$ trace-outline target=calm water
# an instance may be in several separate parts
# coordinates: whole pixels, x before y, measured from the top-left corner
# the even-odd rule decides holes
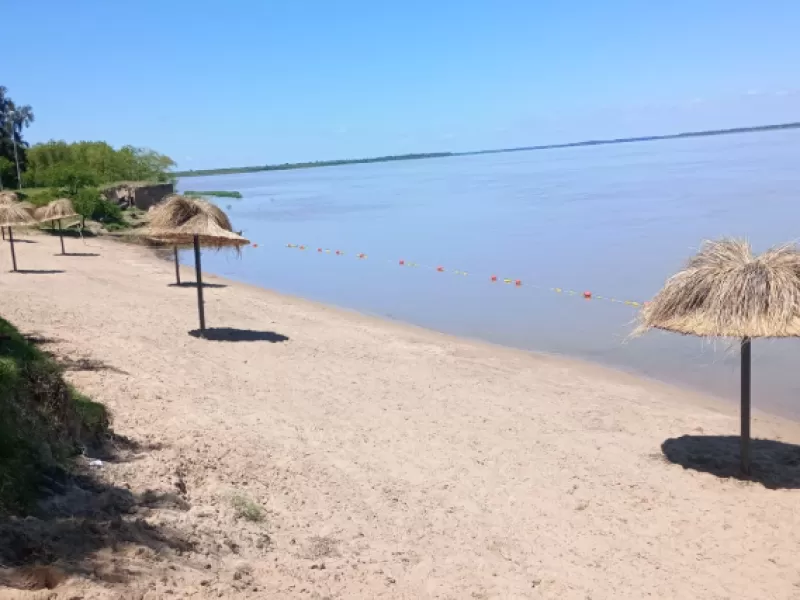
[[[738,357],[727,345],[655,332],[627,341],[635,314],[634,307],[561,295],[532,286],[558,287],[633,300],[649,299],[706,237],[747,236],[757,250],[798,238],[800,227],[800,132],[785,131],[682,140],[185,179],[180,189],[228,189],[243,192],[244,200],[219,200],[245,235],[260,247],[245,249],[240,259],[229,253],[205,253],[206,269],[225,276],[285,292],[443,331],[523,348],[583,358],[738,399]],[[767,340],[754,343],[754,401],[756,406],[800,417],[800,340]],[[398,259],[470,272],[468,276],[398,266]],[[491,274],[523,280],[522,288],[488,282]],[[316,253],[316,247],[346,250],[346,257]],[[284,248],[287,243],[306,244],[306,252]],[[264,327],[280,329],[264,314]],[[360,251],[369,255],[365,261],[354,258]],[[209,314],[213,323],[225,319]]]

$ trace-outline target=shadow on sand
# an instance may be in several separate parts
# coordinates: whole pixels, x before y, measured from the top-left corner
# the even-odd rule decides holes
[[[62,270],[53,269],[47,270],[19,269],[15,273],[24,274],[59,274],[66,272]],[[15,271],[9,271],[12,273]]]
[[[191,330],[188,335],[198,338],[203,338],[210,341],[235,342],[256,342],[261,341],[273,343],[285,342],[289,340],[287,336],[273,332],[231,328],[207,328],[204,335],[200,330]]]
[[[197,286],[196,282],[192,281],[193,282],[182,282],[179,284],[176,283],[168,284],[168,287],[193,288],[194,290]],[[203,288],[214,289],[225,288],[229,286],[222,284],[208,283],[204,282],[202,285]]]
[[[91,466],[83,466],[76,475],[58,467],[49,468],[42,478],[41,490],[44,497],[33,515],[23,518],[0,518],[0,586],[30,591],[54,588],[72,574],[113,584],[125,583],[137,576],[138,570],[117,561],[98,562],[98,551],[105,549],[115,550],[130,545],[145,548],[158,555],[171,551],[179,554],[192,549],[192,543],[177,531],[164,526],[154,526],[141,517],[150,510],[164,508],[174,511],[186,511],[191,507],[178,493],[147,490],[141,495],[104,483]],[[107,448],[91,453],[109,462],[124,462],[149,449],[127,439],[112,437]]]
[[[771,440],[757,439],[751,440],[751,475],[745,476],[740,471],[740,438],[736,436],[686,436],[671,438],[663,442],[662,450],[666,459],[687,469],[708,473],[723,478],[732,478],[757,482],[770,489],[800,489],[800,445]]]
[[[18,243],[27,244],[35,244],[39,242],[35,240],[26,239],[22,239],[15,237],[14,240],[14,244],[20,244]],[[7,237],[4,241],[9,242],[8,238]]]
[[[97,253],[81,253],[67,252],[64,254],[58,253],[53,255],[59,257],[63,256],[70,257],[94,257],[101,256]]]

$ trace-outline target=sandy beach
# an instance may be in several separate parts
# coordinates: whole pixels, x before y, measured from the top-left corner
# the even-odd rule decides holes
[[[33,272],[12,275],[6,243],[0,249],[0,287],[3,316],[25,332],[49,339],[46,349],[62,357],[95,361],[95,368],[67,372],[76,387],[110,407],[115,432],[133,441],[126,460],[106,461],[97,472],[112,485],[144,497],[150,492],[172,500],[141,506],[121,517],[151,532],[86,554],[83,571],[65,568],[68,578],[52,591],[6,591],[7,597],[88,598],[558,598],[563,599],[800,598],[799,448],[791,447],[778,466],[756,448],[756,482],[716,476],[736,461],[720,454],[734,445],[738,427],[738,406],[591,365],[464,340],[393,322],[385,321],[207,276],[206,315],[209,328],[230,328],[219,342],[188,335],[197,325],[195,288],[173,286],[174,267],[145,248],[99,239],[67,240],[68,250],[88,255],[59,257],[57,237],[20,235],[31,242],[17,245],[18,265]],[[753,436],[789,444],[800,444],[799,425],[755,411]],[[235,506],[239,498],[265,509],[260,523],[237,516]],[[705,468],[684,468],[680,461],[706,452]],[[193,280],[192,269],[183,268],[184,280]]]

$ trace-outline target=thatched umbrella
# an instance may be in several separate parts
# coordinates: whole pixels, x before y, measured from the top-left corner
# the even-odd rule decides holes
[[[640,314],[641,321],[637,333],[652,328],[705,337],[739,338],[741,351],[741,469],[744,474],[750,473],[751,337],[800,337],[800,251],[790,245],[775,248],[755,257],[747,241],[724,239],[705,243],[699,253],[688,261],[685,269],[672,276],[653,300],[645,305]]]
[[[64,244],[62,225],[62,219],[75,218],[80,217],[75,211],[71,200],[66,198],[62,198],[52,201],[42,209],[38,209],[34,214],[40,223],[49,222],[56,222],[58,226],[58,231],[61,245],[62,255],[66,255]]]
[[[177,195],[173,195],[153,211],[149,225],[137,233],[155,240],[173,245],[174,248],[192,246],[194,250],[199,321],[201,334],[205,335],[205,321],[200,247],[222,248],[231,247],[239,248],[251,242],[231,231],[231,225],[227,215],[216,206],[206,201]]]
[[[10,204],[17,201],[18,197],[16,193],[11,191],[0,191],[0,205],[6,204]],[[2,234],[2,239],[5,240],[6,238],[5,227],[0,227],[0,231]]]
[[[183,196],[178,194],[171,194],[153,208],[152,213],[149,217],[149,228],[156,229],[170,229],[179,226],[197,214],[203,213],[208,215],[223,229],[230,231],[232,226],[228,216],[218,207],[212,203],[200,198]],[[173,245],[176,283],[181,284],[178,254],[179,248],[187,249],[192,247],[192,242],[187,245]]]
[[[28,225],[34,222],[34,218],[31,214],[31,210],[27,205],[28,203],[15,202],[7,204],[0,204],[0,227],[4,227],[8,228],[8,237],[10,245],[12,259],[13,271],[17,272],[17,269],[12,226],[17,226]]]

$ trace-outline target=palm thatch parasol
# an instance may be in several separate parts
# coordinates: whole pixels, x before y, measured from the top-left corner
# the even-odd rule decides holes
[[[149,218],[149,227],[153,229],[171,229],[184,223],[198,214],[207,214],[222,228],[226,230],[232,230],[231,222],[225,213],[217,206],[203,199],[184,196],[177,194],[171,194],[153,208],[152,213]],[[177,285],[181,285],[179,260],[178,253],[179,248],[192,248],[192,242],[187,245],[173,245],[176,280]]]
[[[35,221],[31,213],[31,208],[25,206],[29,203],[14,202],[7,204],[0,204],[0,227],[4,227],[8,228],[8,233],[12,259],[13,271],[18,271],[17,267],[12,227],[31,224]]]
[[[15,192],[9,191],[0,191],[0,205],[5,204],[10,204],[15,202],[18,200],[18,196]],[[0,233],[2,233],[2,239],[5,241],[6,237],[5,227],[0,227]]]
[[[34,214],[40,223],[49,222],[56,222],[58,226],[58,231],[61,245],[62,255],[66,255],[64,244],[62,225],[62,219],[75,218],[79,217],[74,208],[71,200],[66,198],[60,198],[52,201],[42,209],[38,209]]]
[[[148,225],[138,233],[160,242],[171,244],[175,248],[176,258],[176,275],[180,284],[177,262],[177,247],[192,245],[194,250],[199,321],[201,335],[205,334],[205,321],[200,246],[220,249],[228,247],[238,248],[251,242],[231,231],[231,223],[223,211],[207,201],[173,194],[153,211]]]
[[[741,468],[743,474],[750,474],[751,337],[800,337],[800,253],[794,245],[777,247],[757,256],[753,255],[749,244],[743,240],[724,239],[704,243],[699,253],[689,260],[685,268],[668,279],[663,289],[642,309],[637,334],[653,327],[692,336],[737,338],[741,340]]]

